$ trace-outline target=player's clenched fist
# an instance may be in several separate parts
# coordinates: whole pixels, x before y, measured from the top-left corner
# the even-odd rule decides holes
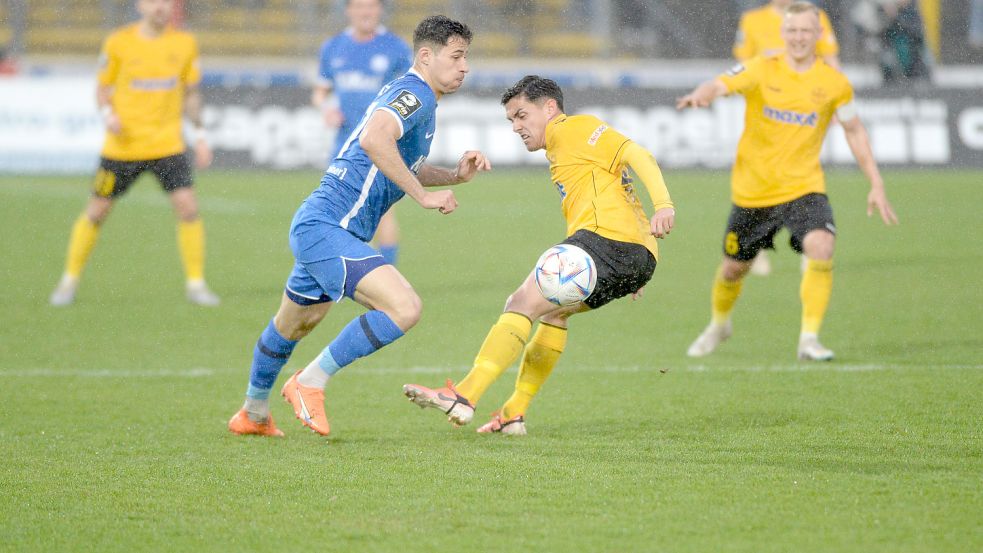
[[[436,209],[443,214],[448,214],[454,211],[459,206],[452,191],[448,190],[442,190],[434,192],[427,192],[422,198],[420,202],[421,206],[428,209]]]
[[[663,208],[656,211],[652,217],[650,222],[651,228],[650,227],[651,234],[658,238],[662,238],[670,233],[674,225],[674,220],[675,212],[673,208]]]

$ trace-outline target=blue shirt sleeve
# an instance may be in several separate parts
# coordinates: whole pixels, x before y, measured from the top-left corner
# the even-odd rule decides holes
[[[331,64],[331,57],[333,41],[329,40],[322,44],[319,55],[319,77],[324,83],[333,87],[334,81],[334,73]]]
[[[433,114],[436,108],[436,101],[433,93],[426,84],[414,79],[413,81],[394,82],[392,89],[385,94],[379,102],[379,109],[384,109],[395,115],[402,129],[401,136],[416,126],[427,122]]]

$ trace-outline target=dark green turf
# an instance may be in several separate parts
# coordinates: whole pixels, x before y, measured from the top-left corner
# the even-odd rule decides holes
[[[275,309],[292,261],[285,239],[291,215],[319,178],[316,173],[207,172],[200,176],[199,192],[208,235],[208,278],[224,303],[214,310],[185,303],[173,221],[166,199],[148,178],[121,202],[105,227],[85,275],[76,306],[52,309],[46,300],[61,271],[68,233],[87,196],[88,178],[0,177],[0,445],[0,551],[749,551],[983,551],[983,401],[980,271],[983,267],[981,173],[889,172],[885,179],[903,225],[891,229],[865,216],[866,183],[857,172],[830,173],[830,191],[839,230],[834,293],[822,338],[839,360],[820,365],[796,363],[799,263],[781,234],[772,277],[749,279],[735,314],[735,336],[712,357],[694,362],[683,353],[708,320],[709,290],[728,208],[727,173],[666,171],[678,210],[677,229],[663,244],[663,259],[641,302],[621,301],[573,320],[568,349],[528,416],[529,437],[505,440],[452,429],[435,413],[412,408],[399,393],[404,382],[434,384],[463,375],[505,300],[544,249],[564,237],[558,199],[543,170],[496,173],[456,189],[462,207],[446,218],[404,201],[398,208],[405,237],[400,268],[424,299],[424,319],[403,340],[338,374],[327,393],[333,436],[325,441],[301,429],[278,397],[272,411],[288,436],[278,441],[230,436],[224,424],[241,403],[254,342]],[[306,364],[359,309],[342,303],[298,349],[289,367]],[[478,408],[482,418],[509,395],[514,369],[490,390]]]

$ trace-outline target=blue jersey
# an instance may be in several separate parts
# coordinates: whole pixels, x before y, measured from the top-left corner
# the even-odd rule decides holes
[[[321,47],[319,59],[319,75],[321,84],[331,87],[337,95],[344,121],[338,133],[338,139],[331,157],[338,151],[361,118],[366,108],[374,99],[384,85],[401,76],[409,69],[412,63],[412,50],[402,39],[380,26],[373,38],[366,42],[358,42],[350,29],[325,42]]]
[[[360,145],[358,137],[370,117],[378,110],[393,116],[400,126],[401,132],[396,144],[402,160],[413,173],[417,173],[429,154],[436,123],[436,97],[430,86],[413,70],[385,86],[371,103],[323,177],[319,186],[303,204],[295,218],[295,222],[323,222],[339,226],[365,242],[372,238],[380,219],[405,192],[380,172]]]

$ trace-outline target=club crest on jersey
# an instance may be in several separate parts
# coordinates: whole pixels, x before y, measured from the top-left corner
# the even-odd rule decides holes
[[[401,91],[395,99],[387,104],[399,113],[402,119],[406,119],[421,107],[421,104],[419,100],[414,94],[409,91]]]
[[[726,75],[732,77],[736,76],[741,73],[745,71],[745,66],[739,62],[725,72]]]

